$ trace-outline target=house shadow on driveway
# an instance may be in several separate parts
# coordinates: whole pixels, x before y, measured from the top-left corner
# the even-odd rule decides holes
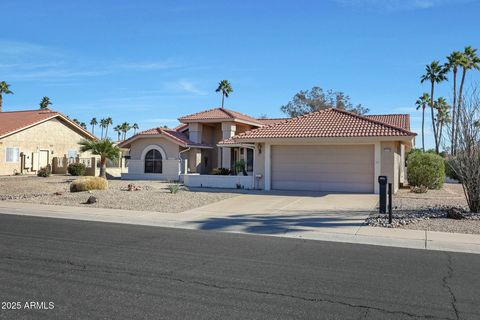
[[[283,234],[295,232],[307,232],[318,231],[327,232],[356,233],[359,228],[364,225],[365,219],[372,212],[368,211],[336,211],[334,212],[293,214],[289,215],[279,215],[278,213],[246,214],[242,214],[207,218],[203,220],[197,220],[192,222],[200,230],[228,231],[249,233],[256,234]]]

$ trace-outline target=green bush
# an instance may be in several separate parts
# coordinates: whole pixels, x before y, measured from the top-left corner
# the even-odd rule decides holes
[[[446,176],[450,178],[455,180],[460,181],[460,179],[457,174],[454,170],[452,166],[453,163],[452,160],[446,159],[445,162],[445,170]]]
[[[212,174],[215,175],[229,175],[231,174],[231,170],[226,168],[215,168],[212,170]]]
[[[106,179],[99,177],[86,177],[84,178],[80,178],[73,181],[70,186],[70,191],[73,192],[79,192],[93,190],[104,190],[108,188],[108,182]]]
[[[178,192],[180,189],[180,185],[178,184],[169,184],[167,187],[170,192],[170,193],[174,194],[178,193]]]
[[[410,185],[414,187],[426,187],[429,189],[440,189],[443,185],[445,178],[445,166],[443,158],[436,154],[430,153],[415,152],[410,154],[407,161],[407,178]]]
[[[49,177],[51,174],[51,169],[50,165],[47,165],[47,166],[40,168],[37,173],[37,176],[42,177]]]
[[[67,170],[70,175],[75,176],[84,176],[86,172],[86,166],[82,163],[72,163],[68,165]]]

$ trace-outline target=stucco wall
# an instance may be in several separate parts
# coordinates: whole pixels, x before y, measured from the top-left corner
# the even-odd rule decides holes
[[[141,160],[141,156],[146,147],[150,145],[155,145],[161,147],[165,152],[167,156],[167,159],[178,159],[180,150],[178,145],[165,138],[157,137],[155,138],[150,138],[140,139],[132,142],[130,150],[130,156],[132,160]]]
[[[393,183],[395,193],[399,188],[400,164],[400,146],[399,142],[390,141],[388,142],[381,142],[381,175],[387,176],[389,183]]]
[[[264,189],[265,185],[265,144],[263,143],[257,143],[254,152],[254,170],[253,174],[255,179],[255,188],[258,189]],[[260,174],[262,177],[259,179],[255,178],[255,176]]]
[[[42,123],[1,139],[0,140],[0,175],[9,175],[14,173],[14,170],[20,171],[21,164],[19,159],[18,163],[6,163],[6,147],[19,147],[19,152],[27,155],[26,162],[30,164],[32,160],[32,153],[41,150],[49,150],[49,162],[52,163],[53,157],[62,157],[67,154],[69,150],[76,150],[81,157],[90,157],[91,153],[86,153],[80,154],[78,142],[85,137],[73,130],[61,121],[55,118]]]

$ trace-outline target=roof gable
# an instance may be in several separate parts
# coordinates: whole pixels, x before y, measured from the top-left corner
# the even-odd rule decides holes
[[[240,140],[274,138],[306,138],[329,137],[369,137],[392,136],[415,136],[416,134],[405,129],[367,117],[362,116],[338,109],[330,108],[286,120],[282,122],[269,125],[242,133],[231,138],[235,141]],[[224,141],[228,144],[232,141]]]
[[[157,128],[153,128],[142,131],[131,137],[123,142],[119,143],[119,147],[128,147],[129,144],[135,140],[144,137],[160,136],[161,135],[167,138],[177,144],[183,147],[191,147],[208,148],[212,146],[204,144],[192,142],[185,134],[174,129],[168,129],[159,127]]]
[[[10,135],[54,118],[59,118],[69,126],[82,134],[82,135],[91,139],[97,139],[92,134],[62,114],[48,109],[42,110],[30,110],[18,111],[0,112],[0,138]]]
[[[213,109],[207,110],[192,114],[181,117],[178,120],[181,122],[197,122],[214,120],[233,121],[240,122],[249,123],[260,126],[263,125],[261,121],[249,116],[235,111],[223,108],[215,108]]]

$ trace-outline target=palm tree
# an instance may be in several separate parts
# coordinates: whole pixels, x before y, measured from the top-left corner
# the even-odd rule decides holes
[[[95,127],[98,123],[96,117],[93,117],[90,122],[90,124],[92,127],[92,135],[94,135],[94,131]]]
[[[457,107],[457,98],[456,83],[456,79],[458,70],[458,66],[462,64],[461,63],[463,58],[463,54],[458,51],[454,51],[447,57],[448,61],[448,68],[452,70],[453,76],[453,95],[452,118],[452,126],[451,149],[451,153],[454,154],[454,140],[456,127],[455,126],[455,122]]]
[[[121,124],[121,130],[123,133],[123,140],[126,140],[126,135],[127,133],[131,128],[129,124],[130,123],[125,122]]]
[[[426,73],[421,76],[421,83],[428,81],[431,83],[430,103],[431,113],[432,126],[434,135],[435,143],[435,150],[438,155],[439,151],[438,138],[435,124],[434,107],[434,92],[435,84],[447,80],[446,73],[449,70],[442,66],[441,66],[439,61],[433,61],[430,65],[426,65]]]
[[[103,139],[99,140],[83,140],[79,142],[80,146],[80,151],[85,152],[90,151],[94,155],[100,155],[100,172],[99,176],[106,179],[106,163],[107,159],[113,160],[118,159],[120,153],[120,149],[116,146],[114,144],[110,139]]]
[[[13,94],[13,92],[8,88],[11,86],[4,81],[1,81],[0,84],[0,112],[2,112],[3,96],[1,95],[6,94]]]
[[[85,122],[81,122],[80,125],[83,129],[87,130],[87,126]]]
[[[452,118],[451,120],[449,113],[450,106],[447,102],[445,98],[441,97],[439,97],[435,102],[435,107],[437,111],[437,125],[438,141],[439,145],[441,142],[443,130],[444,125],[451,122]]]
[[[49,105],[52,105],[52,103],[49,97],[45,96],[44,96],[39,104],[41,110],[47,109]]]
[[[109,125],[112,125],[113,124],[112,119],[111,117],[108,117],[104,120],[106,120],[105,125],[106,123],[105,134],[105,138],[107,138],[108,134],[108,129]]]
[[[105,119],[101,119],[100,121],[101,133],[101,137],[99,138],[103,139],[104,134],[104,130],[106,126],[106,119],[104,118]]]
[[[423,152],[425,152],[424,133],[424,132],[425,110],[430,100],[430,97],[428,93],[423,93],[423,95],[419,97],[419,98],[416,102],[417,107],[416,110],[422,109],[422,148]]]
[[[465,78],[467,70],[473,69],[480,70],[480,59],[477,54],[477,49],[472,48],[470,45],[464,48],[463,56],[460,61],[460,65],[462,68],[462,76],[459,91],[458,103],[457,108],[457,116],[455,120],[455,126],[457,129],[454,134],[454,144],[452,152],[456,152],[458,133],[459,118],[458,115],[462,106],[463,95],[463,90]]]
[[[133,130],[134,128],[134,136],[136,134],[136,130],[140,129],[139,128],[138,124],[136,123],[134,123],[132,127]]]
[[[217,90],[216,88],[216,92],[221,92],[222,94],[222,108],[224,108],[224,98],[226,97],[228,98],[230,93],[234,91],[233,90],[231,84],[227,81],[229,80],[223,80],[221,81],[220,81]]]
[[[121,133],[121,127],[122,126],[118,125],[114,127],[114,130],[117,134],[117,141],[120,141]]]

